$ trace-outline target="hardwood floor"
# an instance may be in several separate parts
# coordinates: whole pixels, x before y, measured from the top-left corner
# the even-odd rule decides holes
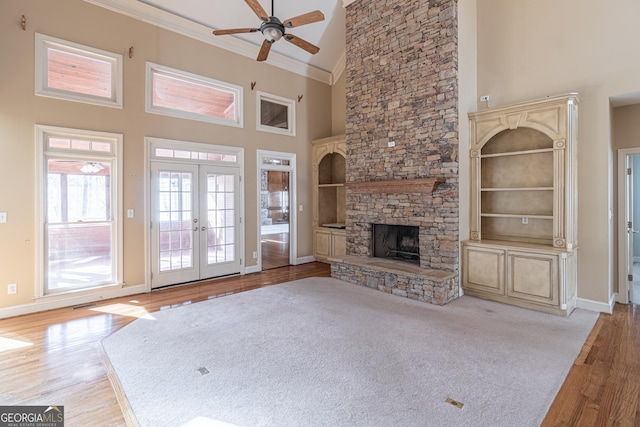
[[[628,305],[616,304],[613,315],[601,314],[599,318],[548,413],[542,425],[549,426],[640,426],[640,305]]]
[[[329,265],[320,263],[311,263],[298,266],[283,267],[260,273],[208,281],[166,289],[150,293],[104,301],[84,308],[69,308],[0,320],[0,405],[65,405],[66,426],[118,426],[126,424],[114,390],[108,379],[100,350],[100,340],[137,318],[153,312],[229,294],[312,276],[330,276]],[[601,314],[581,353],[577,359],[542,425],[547,426],[596,426],[617,425],[640,426],[640,306],[627,306],[617,304],[613,315]]]
[[[283,232],[281,233],[267,234],[261,236],[262,271],[285,266],[290,265],[289,252],[289,232]]]

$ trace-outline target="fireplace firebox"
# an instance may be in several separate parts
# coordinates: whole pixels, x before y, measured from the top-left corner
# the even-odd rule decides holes
[[[414,226],[379,224],[372,224],[372,256],[389,259],[404,261],[419,264],[420,262],[419,237],[419,226]]]

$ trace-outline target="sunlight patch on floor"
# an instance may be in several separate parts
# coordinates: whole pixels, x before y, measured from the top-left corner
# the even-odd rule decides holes
[[[156,320],[145,308],[138,306],[128,304],[120,303],[114,303],[116,304],[111,304],[90,309],[93,311],[126,316],[150,320]]]
[[[29,342],[8,338],[0,336],[0,353],[4,351],[14,350],[17,349],[34,345]]]

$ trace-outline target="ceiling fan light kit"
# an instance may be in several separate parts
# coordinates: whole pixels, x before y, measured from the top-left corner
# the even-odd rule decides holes
[[[284,34],[285,30],[283,25],[278,18],[274,17],[270,17],[270,21],[262,23],[260,27],[260,30],[267,41],[272,43],[280,39]]]
[[[257,60],[262,61],[266,60],[272,44],[283,38],[287,41],[295,45],[312,54],[317,53],[320,49],[316,46],[292,34],[286,34],[285,28],[291,28],[317,22],[324,20],[324,15],[318,10],[300,15],[281,22],[276,16],[269,16],[257,0],[244,0],[261,20],[262,22],[259,28],[241,28],[222,30],[214,30],[213,35],[224,35],[244,33],[251,33],[260,31],[263,35],[265,39],[262,44]],[[274,7],[272,0],[272,15]]]

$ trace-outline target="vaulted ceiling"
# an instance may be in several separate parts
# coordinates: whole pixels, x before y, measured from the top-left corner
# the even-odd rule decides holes
[[[258,28],[261,22],[250,6],[244,0],[84,0],[86,1],[158,26],[177,32],[254,59],[257,58],[264,36],[259,32],[231,35],[215,36],[211,33],[215,29],[248,28]],[[282,21],[316,10],[321,11],[325,17],[323,21],[294,27],[285,31],[320,48],[319,52],[313,55],[281,38],[273,44],[266,63],[331,84],[339,77],[344,68],[345,36],[345,11],[342,0],[307,0],[303,1],[283,0],[257,0],[268,15],[277,17]]]

